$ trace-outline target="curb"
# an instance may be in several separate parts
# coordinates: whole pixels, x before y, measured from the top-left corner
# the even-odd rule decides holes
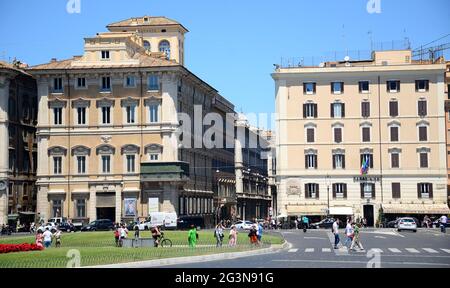
[[[112,264],[93,266],[86,266],[81,268],[144,268],[159,267],[163,266],[172,265],[194,263],[210,261],[223,260],[233,259],[257,255],[274,253],[284,249],[292,245],[286,241],[282,244],[272,245],[268,248],[258,249],[249,251],[226,253],[203,255],[196,256],[182,257],[159,259],[135,262]]]

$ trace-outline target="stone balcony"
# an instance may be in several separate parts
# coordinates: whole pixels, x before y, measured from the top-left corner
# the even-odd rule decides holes
[[[188,181],[190,176],[189,171],[189,163],[185,162],[142,162],[141,165],[141,182],[165,182],[184,181]]]

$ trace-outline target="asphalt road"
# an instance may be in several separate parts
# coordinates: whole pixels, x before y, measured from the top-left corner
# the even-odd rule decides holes
[[[282,232],[290,247],[274,253],[224,260],[169,266],[164,267],[183,268],[367,268],[450,268],[450,231],[444,234],[435,229],[421,229],[416,233],[406,231],[398,232],[394,229],[364,229],[361,233],[361,241],[365,249],[364,251],[349,251],[344,246],[333,250],[334,238],[330,230],[309,230],[305,233],[301,230],[286,230]],[[341,230],[341,241],[346,240],[343,232]]]

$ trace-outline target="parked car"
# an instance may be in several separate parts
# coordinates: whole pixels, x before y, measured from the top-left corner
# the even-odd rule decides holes
[[[389,228],[397,228],[398,222],[400,218],[395,220],[394,220],[387,222],[387,223],[386,227]]]
[[[389,228],[398,228],[398,223],[400,220],[401,219],[405,218],[409,218],[413,219],[416,224],[417,227],[420,227],[420,222],[417,218],[413,217],[401,217],[403,218],[398,218],[395,220],[390,221],[388,222],[386,227]]]
[[[50,218],[48,221],[48,222],[58,224],[63,223],[67,223],[68,221],[66,217],[52,217],[54,218]]]
[[[75,226],[71,223],[67,222],[64,222],[57,225],[57,226],[59,230],[67,232],[75,232],[77,230]]]
[[[241,221],[237,221],[234,225],[236,226],[236,229],[241,230],[250,230],[255,223],[250,221],[245,221],[239,220]]]
[[[39,227],[37,230],[38,231],[44,232],[48,228],[49,231],[53,233],[56,231],[57,227],[55,223],[53,222],[49,222]]]
[[[99,231],[104,230],[102,231],[114,230],[114,224],[111,220],[107,219],[100,219],[93,221],[86,225],[81,228],[81,231]]]
[[[320,221],[315,223],[312,223],[308,226],[312,229],[316,229],[320,228],[331,229],[332,226],[335,221],[335,219],[333,218],[326,218]]]
[[[405,218],[400,218],[397,225],[397,229],[399,232],[403,230],[410,230],[414,232],[417,232],[417,224],[415,220],[411,217],[403,217]]]
[[[204,222],[204,218],[200,216],[182,216],[177,219],[177,228],[183,230],[190,229],[190,226],[193,225],[198,229],[200,228],[204,228],[205,226]]]

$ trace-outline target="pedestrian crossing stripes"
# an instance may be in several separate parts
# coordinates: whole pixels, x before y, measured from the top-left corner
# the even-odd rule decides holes
[[[333,251],[340,255],[349,255],[349,253],[366,253],[370,251],[377,253],[384,253],[403,254],[407,253],[414,254],[421,254],[419,253],[428,254],[441,254],[445,253],[450,254],[450,249],[440,248],[407,248],[387,248],[383,249],[377,248],[367,248],[364,250],[357,249],[353,251],[345,247],[341,247]],[[290,253],[312,253],[316,252],[329,253],[334,250],[331,248],[306,248],[304,249],[292,248],[287,251]]]
[[[388,248],[391,252],[396,253],[401,253],[401,251],[399,249],[395,248]]]

